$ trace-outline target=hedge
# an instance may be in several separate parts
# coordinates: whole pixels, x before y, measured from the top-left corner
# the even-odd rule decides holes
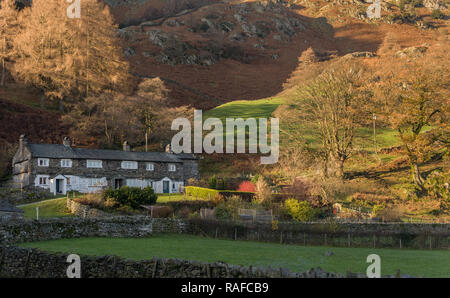
[[[238,196],[242,197],[243,200],[250,201],[252,200],[255,194],[256,193],[250,192],[243,192],[227,190],[218,190],[199,187],[190,186],[186,186],[185,189],[186,195],[187,195],[198,198],[207,199],[213,199],[218,195],[220,195],[224,197],[224,198],[228,198],[232,196]]]
[[[205,208],[211,209],[215,208],[215,203],[211,201],[200,200],[196,201],[189,200],[185,200],[183,201],[174,201],[162,203],[158,203],[157,206],[171,206],[176,214],[179,210],[180,210],[185,207],[189,208],[192,212],[200,211],[200,209]]]
[[[198,198],[207,199],[214,199],[214,198],[219,192],[218,190],[205,188],[192,186],[187,186],[186,188],[185,186],[185,191],[186,195]]]

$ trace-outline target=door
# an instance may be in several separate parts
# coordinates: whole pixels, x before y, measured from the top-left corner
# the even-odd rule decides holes
[[[63,185],[64,183],[62,179],[56,179],[56,193],[63,194]]]
[[[163,193],[169,193],[170,191],[170,181],[163,181]]]
[[[115,189],[117,189],[121,188],[124,184],[124,180],[122,179],[115,179],[115,186],[114,184]]]

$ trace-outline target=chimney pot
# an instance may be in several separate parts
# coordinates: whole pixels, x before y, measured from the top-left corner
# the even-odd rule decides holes
[[[131,151],[131,148],[127,141],[126,140],[123,144],[123,151]]]
[[[70,147],[71,145],[71,141],[69,137],[64,137],[63,141],[63,145],[66,147]]]
[[[166,147],[166,151],[165,149],[166,153],[170,153],[173,154],[173,152],[171,148],[171,144],[168,144]]]

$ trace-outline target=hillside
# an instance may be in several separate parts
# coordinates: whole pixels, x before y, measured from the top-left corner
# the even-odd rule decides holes
[[[417,19],[410,22],[398,21],[399,8],[389,2],[383,6],[382,19],[374,21],[368,20],[365,15],[368,4],[355,0],[323,1],[253,1],[179,0],[175,1],[159,0],[105,0],[111,9],[119,28],[119,33],[125,40],[124,52],[131,65],[133,75],[138,78],[161,77],[169,91],[169,103],[174,106],[188,105],[207,110],[222,106],[209,114],[214,116],[239,115],[249,107],[250,115],[267,115],[273,112],[289,93],[289,89],[302,79],[302,55],[310,48],[317,54],[316,63],[353,53],[366,52],[377,53],[386,38],[392,39],[399,49],[426,44],[431,46],[443,41],[435,36],[446,36],[448,21],[429,18],[434,1],[425,1],[427,7],[417,7]],[[0,88],[0,98],[2,107],[0,133],[0,140],[7,147],[15,143],[21,133],[27,133],[33,141],[58,142],[67,131],[59,121],[60,114],[55,103],[48,102],[42,109],[40,103],[41,95],[40,91],[14,83],[9,76],[6,88]],[[238,102],[229,106],[221,104],[237,100],[260,100],[254,103]],[[274,98],[275,102],[266,102],[266,98]],[[265,103],[255,108],[261,101]]]

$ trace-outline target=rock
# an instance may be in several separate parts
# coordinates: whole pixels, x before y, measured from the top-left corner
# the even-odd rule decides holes
[[[439,0],[424,0],[423,2],[423,6],[431,10],[440,9],[445,9],[446,7],[445,3]]]
[[[126,56],[128,57],[135,56],[136,54],[135,50],[131,47],[126,47],[124,50],[125,57]]]
[[[402,58],[403,57],[421,57],[427,51],[428,47],[424,46],[412,46],[414,47],[409,47],[402,50],[396,52],[395,56]]]
[[[376,54],[372,52],[367,52],[368,51],[364,52],[356,52],[350,53],[342,57],[345,58],[371,58],[376,57]]]
[[[234,14],[234,18],[236,19],[238,23],[242,24],[247,22],[247,19],[243,16],[239,14]]]
[[[327,253],[326,251],[324,255],[327,257],[329,257],[335,254],[331,251],[327,251]]]

